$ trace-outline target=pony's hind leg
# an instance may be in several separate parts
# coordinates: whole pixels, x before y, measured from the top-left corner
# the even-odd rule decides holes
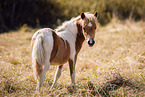
[[[50,89],[50,90],[56,86],[57,81],[60,77],[61,76],[61,72],[63,65],[59,65],[58,67],[57,65],[57,68],[54,79],[53,83]]]
[[[38,77],[37,82],[37,88],[36,88],[39,92],[39,90],[42,85],[45,78],[47,72],[50,66],[50,63],[48,62],[46,62],[44,66],[44,70],[43,68],[41,75]]]
[[[43,29],[47,32],[43,33],[44,34],[43,39],[43,48],[45,53],[44,56],[44,68],[41,75],[40,76],[40,80],[38,80],[37,88],[38,87],[39,89],[42,85],[45,78],[47,72],[50,66],[50,60],[51,54],[53,47],[53,38],[52,31],[49,29]]]
[[[34,44],[32,51],[32,55],[33,61],[34,63],[36,58],[37,59],[39,63],[38,66],[41,62],[41,65],[39,65],[43,68],[40,69],[41,72],[40,73],[38,72],[40,74],[36,74],[38,75],[37,80],[37,89],[39,90],[42,85],[46,75],[46,73],[48,70],[50,66],[50,61],[51,53],[53,49],[53,41],[54,41],[51,29],[46,28],[41,30],[41,34],[40,34],[37,36],[35,41]],[[36,72],[37,70],[37,69],[39,70],[39,68],[37,68],[36,67]],[[38,67],[37,64],[36,66]],[[35,64],[34,65],[35,67]]]

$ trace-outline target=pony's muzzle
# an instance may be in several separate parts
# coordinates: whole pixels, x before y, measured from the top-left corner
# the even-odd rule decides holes
[[[88,43],[90,47],[94,45],[95,43],[94,39],[92,38],[91,37],[88,41]]]

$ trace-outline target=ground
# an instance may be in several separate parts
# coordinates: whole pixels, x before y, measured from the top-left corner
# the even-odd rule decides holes
[[[49,90],[52,83],[56,68],[55,66],[51,66],[46,76],[43,86],[40,91],[40,93],[36,92],[36,81],[33,76],[31,57],[30,42],[31,38],[33,34],[37,29],[32,29],[26,26],[21,28],[20,30],[15,31],[11,31],[7,33],[0,34],[0,73],[1,71],[0,80],[0,95],[3,96],[47,96],[45,97],[52,96],[76,96],[80,97],[81,96],[85,97],[90,96],[114,96],[112,97],[121,96],[119,97],[126,96],[138,96],[142,97],[145,96],[145,22],[141,21],[137,22],[131,21],[125,20],[127,21],[112,20],[112,22],[105,26],[98,26],[95,39],[96,42],[94,47],[89,47],[85,41],[82,48],[78,56],[76,67],[76,90],[72,91],[71,87],[71,83],[69,73],[69,68],[68,63],[65,64],[62,71],[62,74],[59,80],[56,88],[50,91]]]

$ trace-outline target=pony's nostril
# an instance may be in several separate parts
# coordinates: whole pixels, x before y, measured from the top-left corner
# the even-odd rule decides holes
[[[93,42],[94,41],[90,41],[89,39],[89,43],[92,44]]]
[[[88,42],[89,46],[93,46],[95,43],[96,42],[92,39],[91,38]]]

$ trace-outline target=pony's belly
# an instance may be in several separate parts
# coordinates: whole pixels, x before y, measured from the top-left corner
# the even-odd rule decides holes
[[[51,62],[51,65],[62,65],[66,63],[68,61],[63,61],[65,62]]]
[[[59,57],[53,59],[51,62],[51,65],[62,65],[66,63],[69,59],[69,56],[67,56],[63,58],[61,57],[57,58]]]

